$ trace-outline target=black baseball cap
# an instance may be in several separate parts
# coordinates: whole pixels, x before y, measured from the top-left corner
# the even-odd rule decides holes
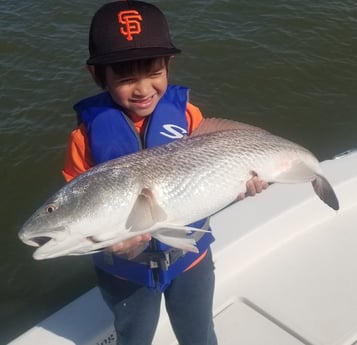
[[[143,59],[164,56],[170,56],[181,52],[175,47],[171,41],[167,20],[162,12],[154,5],[140,1],[132,1],[128,0],[108,3],[101,7],[95,14],[91,23],[89,37],[89,48],[90,56],[86,63],[90,65],[101,64],[111,64],[126,61]]]

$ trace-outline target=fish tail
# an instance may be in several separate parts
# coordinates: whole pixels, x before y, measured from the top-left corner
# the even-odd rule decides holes
[[[325,177],[321,175],[316,175],[316,179],[312,181],[312,185],[316,193],[322,201],[335,210],[339,210],[339,202],[335,193],[332,187]]]

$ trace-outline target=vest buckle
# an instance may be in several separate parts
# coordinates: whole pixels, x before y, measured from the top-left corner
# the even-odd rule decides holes
[[[180,258],[185,254],[182,250],[174,248],[169,249],[164,251],[146,251],[142,253],[138,256],[132,260],[139,263],[146,264],[152,269],[160,269],[166,271],[168,270],[169,266],[176,262]]]

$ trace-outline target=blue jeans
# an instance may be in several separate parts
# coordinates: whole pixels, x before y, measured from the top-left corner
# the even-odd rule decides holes
[[[114,324],[117,335],[117,345],[151,345],[159,318],[162,293],[164,294],[166,307],[173,330],[180,345],[217,345],[217,339],[214,331],[212,309],[214,286],[214,268],[210,249],[205,258],[197,265],[190,270],[177,277],[163,293],[159,291],[116,278],[102,271],[97,270],[98,282],[104,299],[114,314]]]

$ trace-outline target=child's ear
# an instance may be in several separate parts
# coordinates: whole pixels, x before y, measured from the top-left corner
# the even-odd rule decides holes
[[[167,60],[167,64],[166,62],[167,70],[169,68],[170,64],[171,64],[173,59],[174,59],[174,55],[172,56],[170,56]]]
[[[170,65],[174,56],[170,56],[165,62],[166,69],[167,73],[167,77],[169,77],[169,73]]]
[[[103,86],[101,82],[97,76],[95,72],[95,65],[88,65],[87,63],[86,68],[90,74],[94,82],[101,88],[103,88]]]

